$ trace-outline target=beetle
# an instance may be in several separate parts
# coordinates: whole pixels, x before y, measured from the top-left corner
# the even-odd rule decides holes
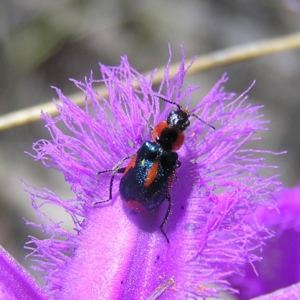
[[[111,170],[101,171],[97,174],[113,171],[110,182],[109,193],[109,199],[104,201],[93,203],[96,204],[104,203],[112,200],[112,190],[114,178],[117,173],[124,173],[120,181],[119,190],[120,196],[125,206],[131,211],[139,213],[155,209],[162,204],[164,200],[168,200],[168,207],[160,227],[161,231],[169,244],[169,240],[163,228],[167,221],[171,211],[171,197],[169,191],[175,176],[176,170],[181,164],[178,158],[177,150],[180,149],[184,142],[184,136],[183,132],[190,124],[189,118],[193,116],[207,125],[214,129],[214,127],[182,107],[178,103],[159,97],[159,99],[176,106],[178,110],[172,110],[169,114],[166,121],[161,122],[152,129],[152,137],[153,141],[145,141],[136,154],[124,158]],[[124,161],[130,158],[132,158],[126,168],[120,168]]]

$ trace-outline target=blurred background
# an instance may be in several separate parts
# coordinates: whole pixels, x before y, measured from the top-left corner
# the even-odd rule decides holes
[[[0,115],[49,101],[56,96],[51,86],[59,87],[67,96],[78,91],[68,79],[72,77],[82,81],[93,70],[95,77],[99,75],[98,62],[108,65],[118,65],[120,56],[126,54],[133,67],[142,72],[164,66],[168,58],[167,44],[171,44],[173,55],[173,62],[177,62],[181,57],[179,45],[183,44],[187,57],[204,54],[228,47],[296,32],[300,26],[300,5],[298,1],[268,0],[261,1],[219,0],[198,1],[194,0],[177,1],[89,0],[82,1],[62,0],[43,1],[37,0],[2,0],[0,4]],[[261,147],[275,151],[287,150],[288,154],[271,158],[268,162],[279,165],[285,187],[293,187],[299,180],[300,166],[300,99],[300,49],[267,56],[253,60],[217,68],[187,77],[187,83],[201,85],[201,90],[194,100],[199,101],[222,75],[226,71],[230,79],[226,87],[227,91],[242,92],[256,79],[258,81],[250,93],[250,99],[253,104],[264,105],[263,112],[266,119],[272,120],[269,131],[263,134],[264,140]],[[22,264],[28,267],[30,260],[23,260],[27,253],[23,247],[29,235],[43,237],[40,232],[24,224],[23,217],[31,221],[37,221],[28,196],[23,190],[21,180],[38,188],[46,186],[53,190],[66,199],[72,196],[61,174],[45,168],[23,152],[32,152],[32,143],[42,138],[50,138],[43,123],[39,121],[0,132],[0,243],[7,250]],[[59,220],[63,218],[64,213],[53,207],[52,218]],[[66,227],[73,227],[66,219]]]

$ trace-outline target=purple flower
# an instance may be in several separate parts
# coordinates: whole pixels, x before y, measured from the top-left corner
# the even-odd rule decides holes
[[[17,263],[0,245],[0,299],[5,300],[22,300],[28,299],[32,300],[45,299],[41,290],[41,289],[34,280],[27,272],[24,268]]]
[[[251,266],[246,266],[246,276],[243,277],[235,276],[232,281],[234,285],[238,288],[240,292],[239,299],[246,299],[273,292],[278,289],[290,286],[300,281],[300,222],[299,218],[300,212],[300,185],[292,189],[284,189],[278,193],[278,208],[270,210],[263,208],[259,209],[256,214],[259,223],[264,225],[277,233],[272,238],[267,241],[262,253],[262,262],[255,265],[258,274],[255,274]],[[286,290],[286,294],[292,291],[297,297],[286,296],[286,299],[300,299],[300,285],[298,284]],[[276,292],[276,297],[269,299],[280,299]]]
[[[185,89],[183,83],[187,70],[183,54],[178,73],[169,80],[169,60],[163,81],[157,91],[152,90],[153,75],[146,79],[129,65],[126,57],[122,57],[120,67],[108,67],[100,64],[101,78],[96,80],[92,75],[83,82],[73,80],[74,84],[85,94],[86,105],[83,109],[79,108],[58,89],[56,91],[63,104],[57,104],[60,115],[55,118],[42,114],[51,136],[51,140],[41,140],[34,144],[35,158],[46,166],[62,172],[74,195],[73,199],[64,200],[48,189],[39,190],[28,188],[33,204],[40,218],[40,224],[33,224],[51,236],[43,241],[32,237],[32,259],[39,261],[39,269],[45,280],[45,289],[50,297],[62,299],[155,299],[160,295],[160,299],[195,299],[199,297],[219,296],[223,292],[235,292],[226,279],[231,275],[240,273],[246,261],[252,263],[260,259],[254,253],[270,235],[269,231],[257,222],[255,212],[259,206],[274,207],[273,193],[281,187],[276,175],[266,175],[263,171],[276,167],[267,165],[262,157],[273,152],[250,149],[247,143],[259,140],[257,132],[266,130],[266,123],[259,112],[260,106],[253,106],[246,101],[248,90],[239,96],[223,91],[227,77],[223,76],[208,94],[190,111],[214,126],[216,131],[191,116],[191,125],[185,132],[185,143],[178,153],[181,164],[171,187],[172,211],[164,229],[169,239],[169,245],[159,228],[168,207],[167,200],[156,210],[140,214],[131,214],[123,206],[119,196],[118,184],[122,175],[117,173],[113,187],[113,197],[110,202],[94,205],[108,198],[111,173],[96,174],[100,171],[112,169],[121,159],[136,152],[146,140],[152,141],[150,127],[166,119],[174,105],[166,103],[161,111],[158,95],[189,108],[192,94],[198,87],[189,86]],[[44,212],[44,207],[54,204],[64,208],[74,221],[74,233],[63,230],[62,223],[53,222]],[[109,96],[105,98],[94,90],[93,86],[99,83],[106,84]],[[138,83],[139,88],[134,88],[132,82]],[[126,167],[127,161],[121,166]]]

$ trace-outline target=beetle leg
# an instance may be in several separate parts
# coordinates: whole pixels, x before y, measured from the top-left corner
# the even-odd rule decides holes
[[[120,167],[121,164],[123,164],[123,162],[132,157],[134,156],[132,155],[125,157],[116,164],[112,170],[108,170],[100,171],[97,173],[97,175],[108,172],[112,172],[113,173],[110,180],[109,191],[109,198],[106,200],[94,202],[93,205],[102,204],[108,202],[112,199],[112,190],[113,186],[114,178],[117,173],[125,173],[123,172],[127,169],[125,167],[121,168]]]
[[[166,199],[168,202],[168,207],[163,221],[161,225],[160,224],[160,229],[165,238],[166,238],[168,244],[169,243],[170,243],[169,239],[166,234],[163,228],[166,224],[170,214],[172,205],[171,198],[170,194],[168,192],[166,195]]]

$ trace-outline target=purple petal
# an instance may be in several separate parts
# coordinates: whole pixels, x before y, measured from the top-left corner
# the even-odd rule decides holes
[[[257,215],[259,222],[269,227],[274,227],[279,233],[283,232],[288,229],[292,229],[300,232],[300,217],[299,219],[300,211],[300,183],[298,186],[289,189],[287,188],[281,190],[277,196],[279,200],[278,203],[278,208],[270,210],[264,209],[258,210]]]
[[[272,292],[280,288],[286,287],[298,282],[300,279],[300,225],[299,221],[300,207],[300,186],[290,189],[284,189],[278,193],[278,209],[269,209],[266,208],[260,209],[256,213],[258,221],[276,232],[275,236],[267,241],[262,253],[262,264],[256,264],[257,275],[255,274],[251,266],[248,265],[246,269],[246,276],[242,277],[236,277],[232,280],[240,291],[239,299],[248,299],[252,297]]]
[[[300,299],[300,283],[298,283],[288,287],[278,290],[273,293],[269,294],[254,298],[251,299],[254,300],[296,300]]]
[[[46,299],[43,294],[40,288],[35,281],[27,271],[20,265],[0,246],[0,298],[4,300],[11,300],[15,299],[20,300],[25,300]]]

